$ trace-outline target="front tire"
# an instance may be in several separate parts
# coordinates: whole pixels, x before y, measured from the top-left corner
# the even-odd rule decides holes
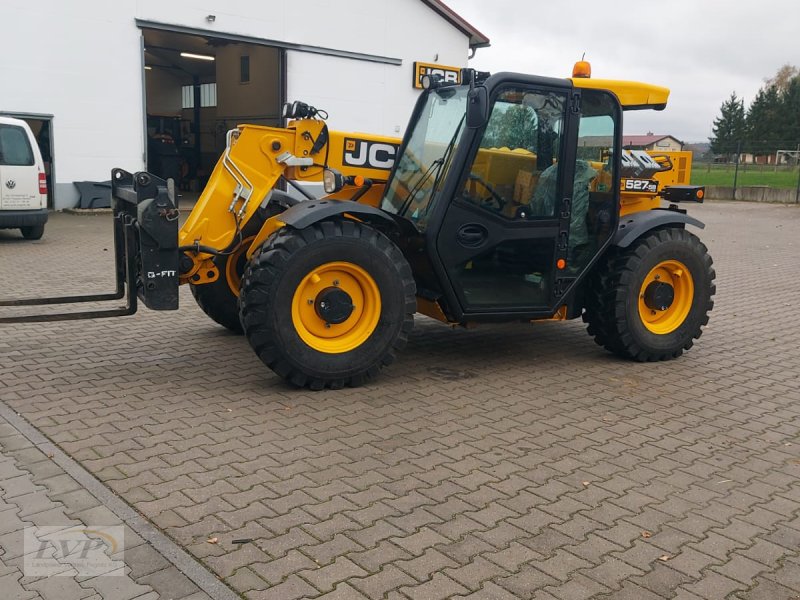
[[[277,374],[294,385],[315,390],[359,385],[375,377],[383,366],[390,364],[405,345],[413,324],[413,315],[416,309],[415,286],[410,267],[397,246],[381,233],[364,224],[348,220],[320,222],[302,230],[284,228],[275,233],[249,262],[243,278],[239,301],[241,319],[247,339],[262,361]]]
[[[596,342],[615,354],[639,361],[656,361],[676,358],[691,347],[708,322],[713,303],[715,273],[706,246],[695,236],[681,228],[664,228],[647,233],[628,248],[614,251],[598,268],[591,281],[583,318]]]

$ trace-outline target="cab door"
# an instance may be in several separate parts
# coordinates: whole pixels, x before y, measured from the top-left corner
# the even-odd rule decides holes
[[[442,222],[436,246],[462,316],[472,314],[517,313],[522,317],[551,315],[612,241],[619,219],[619,161],[613,158],[621,153],[621,108],[617,97],[605,90],[512,85],[499,88],[487,127],[475,145]]]
[[[443,219],[437,240],[438,253],[463,313],[552,313],[571,279],[566,269],[575,161],[578,95],[570,88],[509,84],[496,90],[489,120],[481,139],[476,140],[473,152]]]

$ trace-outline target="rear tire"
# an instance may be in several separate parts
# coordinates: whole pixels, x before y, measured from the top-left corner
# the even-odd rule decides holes
[[[32,240],[38,240],[42,238],[44,233],[45,225],[41,224],[42,225],[26,226],[20,228],[22,235],[25,239]]]
[[[190,284],[190,289],[195,300],[202,311],[214,321],[235,333],[240,335],[243,331],[239,320],[238,303],[238,290],[234,290],[230,284],[226,275],[227,266],[232,257],[226,256],[217,256],[211,260],[220,272],[217,281],[198,285]],[[244,265],[238,265],[231,265],[240,276],[244,269]]]
[[[708,322],[713,303],[715,273],[706,246],[694,235],[681,228],[665,228],[646,233],[628,248],[613,250],[604,263],[599,265],[590,284],[583,319],[588,325],[588,332],[599,345],[620,356],[640,361],[657,361],[676,358],[691,347]],[[652,304],[657,301],[647,296],[664,283],[670,284],[664,309]]]
[[[397,246],[381,233],[363,224],[348,220],[320,222],[301,230],[284,228],[275,233],[249,262],[243,278],[240,299],[241,320],[249,343],[263,362],[278,375],[294,385],[315,390],[359,385],[375,377],[383,366],[390,364],[407,342],[416,309],[415,284],[410,267]],[[343,302],[346,308],[343,313],[325,313],[326,303],[341,308]]]
[[[231,255],[223,256],[215,256],[212,260],[220,275],[216,281],[198,285],[190,284],[190,289],[195,300],[202,311],[214,321],[236,334],[243,334],[239,316],[238,300],[242,277],[247,261],[246,252],[254,238],[268,218],[284,211],[285,206],[272,200],[265,211],[259,210],[244,227],[242,233],[243,241],[239,249]]]

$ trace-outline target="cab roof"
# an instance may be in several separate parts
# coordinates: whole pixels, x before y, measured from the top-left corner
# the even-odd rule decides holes
[[[607,90],[615,94],[618,98],[624,110],[639,110],[644,109],[663,110],[666,106],[669,94],[669,88],[639,82],[615,80],[574,77],[569,79],[576,88],[585,88]]]

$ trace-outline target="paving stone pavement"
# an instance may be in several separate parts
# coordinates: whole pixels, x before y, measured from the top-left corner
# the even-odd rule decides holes
[[[716,262],[718,291],[710,325],[695,347],[679,360],[654,365],[621,361],[594,345],[579,322],[452,329],[420,317],[407,349],[380,379],[362,388],[314,393],[289,388],[260,364],[245,342],[206,319],[184,288],[180,312],[144,312],[125,319],[0,326],[0,397],[55,443],[248,599],[341,598],[435,599],[439,598],[800,599],[800,333],[798,268],[800,208],[772,205],[709,203],[688,209],[709,226],[701,234]],[[11,232],[0,232],[2,296],[105,291],[112,283],[109,218],[55,215],[42,242],[24,242]]]
[[[0,415],[0,597],[6,600],[156,600],[163,598],[194,600],[209,600],[209,596],[202,591],[98,499],[4,418]],[[101,540],[83,533],[97,530],[111,536],[115,543],[121,543],[121,552],[110,556],[119,563],[94,569],[95,573],[78,576],[72,565],[85,566],[79,559],[82,552],[93,545],[92,540]],[[75,551],[53,552],[39,552],[37,546],[25,545],[25,533],[38,528],[58,528],[73,532],[67,545]],[[59,576],[49,576],[41,571],[33,572],[27,570],[41,565],[32,564],[38,555],[53,560]],[[122,538],[118,539],[114,530],[104,527],[122,527]]]

